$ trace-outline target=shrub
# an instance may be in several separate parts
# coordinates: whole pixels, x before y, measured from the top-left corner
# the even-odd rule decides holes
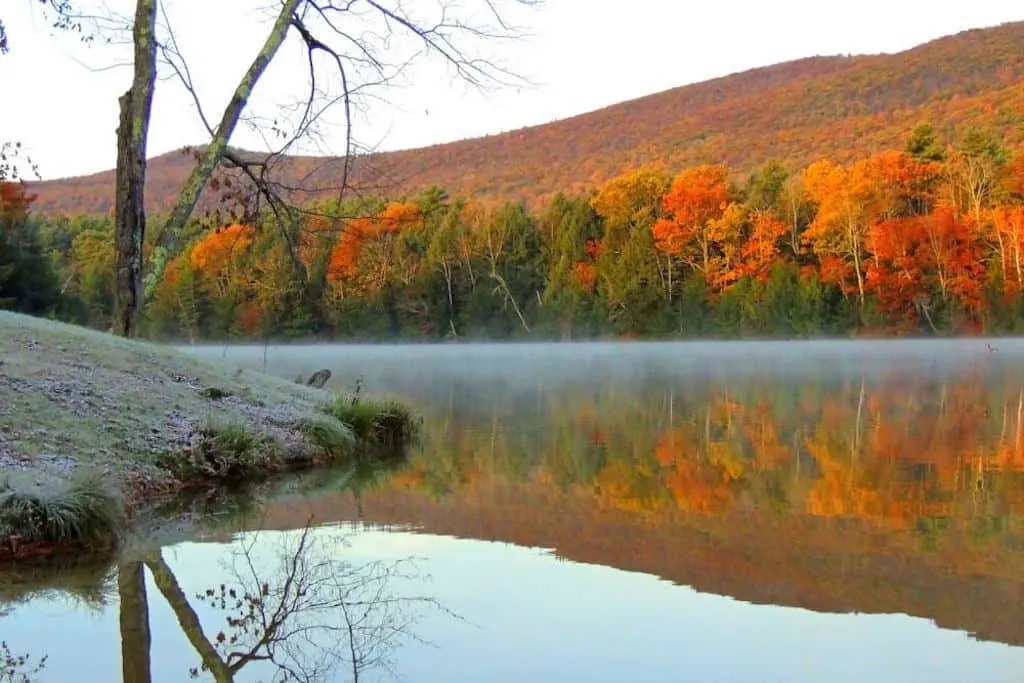
[[[200,393],[206,398],[216,401],[233,396],[233,392],[217,387],[210,386],[203,389]]]

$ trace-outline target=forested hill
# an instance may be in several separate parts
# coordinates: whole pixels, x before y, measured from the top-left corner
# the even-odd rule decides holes
[[[455,195],[541,203],[557,193],[587,191],[631,166],[664,160],[670,171],[700,163],[724,163],[741,173],[771,159],[799,167],[825,156],[840,162],[888,147],[900,147],[908,129],[928,121],[947,139],[969,122],[990,128],[1012,146],[1024,137],[1024,21],[945,37],[899,54],[849,57],[815,57],[757,69],[648,96],[568,119],[498,135],[418,149],[381,154],[361,160],[357,179],[382,188],[390,196],[438,185]],[[34,184],[37,212],[109,213],[113,205],[113,171]],[[151,211],[165,210],[191,166],[191,157],[176,152],[153,159],[148,176],[147,197]],[[336,186],[342,165],[339,159],[296,157],[288,160],[285,175],[289,185],[310,188]]]

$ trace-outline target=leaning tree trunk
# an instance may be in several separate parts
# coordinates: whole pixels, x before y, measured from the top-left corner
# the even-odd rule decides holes
[[[156,55],[157,44],[155,31],[157,8],[157,0],[137,0],[133,29],[134,59],[134,74],[131,88],[119,99],[120,113],[117,134],[117,152],[115,214],[115,305],[112,332],[125,337],[135,336],[142,292],[141,275],[145,226],[144,195],[148,131],[157,70]]]
[[[276,20],[262,47],[237,85],[208,144],[181,189],[161,232],[164,239],[170,239],[184,227],[191,216],[209,179],[227,151],[228,144],[254,89],[286,38],[301,0],[283,0]],[[162,269],[166,267],[166,262],[156,264],[149,292],[140,292],[144,296],[151,295],[156,284],[162,277]],[[138,0],[143,2],[156,0]]]
[[[146,560],[146,565],[152,574],[155,585],[171,607],[184,634],[201,658],[206,668],[213,676],[216,683],[233,683],[235,673],[219,655],[213,645],[205,636],[198,616],[190,604],[176,577],[160,553],[157,551]],[[244,658],[235,664],[239,667],[249,660]]]

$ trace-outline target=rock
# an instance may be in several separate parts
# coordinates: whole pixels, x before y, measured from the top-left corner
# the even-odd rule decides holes
[[[317,388],[323,388],[331,376],[331,371],[328,369],[320,369],[312,375],[306,383],[309,386]]]

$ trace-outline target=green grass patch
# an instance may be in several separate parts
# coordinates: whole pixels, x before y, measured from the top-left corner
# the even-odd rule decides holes
[[[357,395],[352,397],[339,396],[332,402],[323,407],[323,412],[349,427],[360,445],[390,449],[401,449],[416,442],[420,434],[421,422],[406,406],[396,401],[365,399]]]
[[[116,542],[124,524],[123,506],[119,498],[110,491],[100,475],[91,472],[77,475],[67,482],[53,483],[45,486],[5,477],[0,481],[0,533],[4,538],[17,537],[22,543],[42,543],[56,545],[82,545],[92,547],[112,546]]]
[[[193,445],[182,453],[167,455],[159,459],[158,464],[184,483],[199,480],[222,481],[229,480],[242,480],[279,469],[283,463],[280,446],[270,438],[254,430],[240,420],[211,415],[200,430]]]
[[[356,437],[353,430],[348,424],[341,421],[329,414],[315,414],[301,421],[300,429],[306,441],[328,458],[333,460],[351,454],[356,446]]]

